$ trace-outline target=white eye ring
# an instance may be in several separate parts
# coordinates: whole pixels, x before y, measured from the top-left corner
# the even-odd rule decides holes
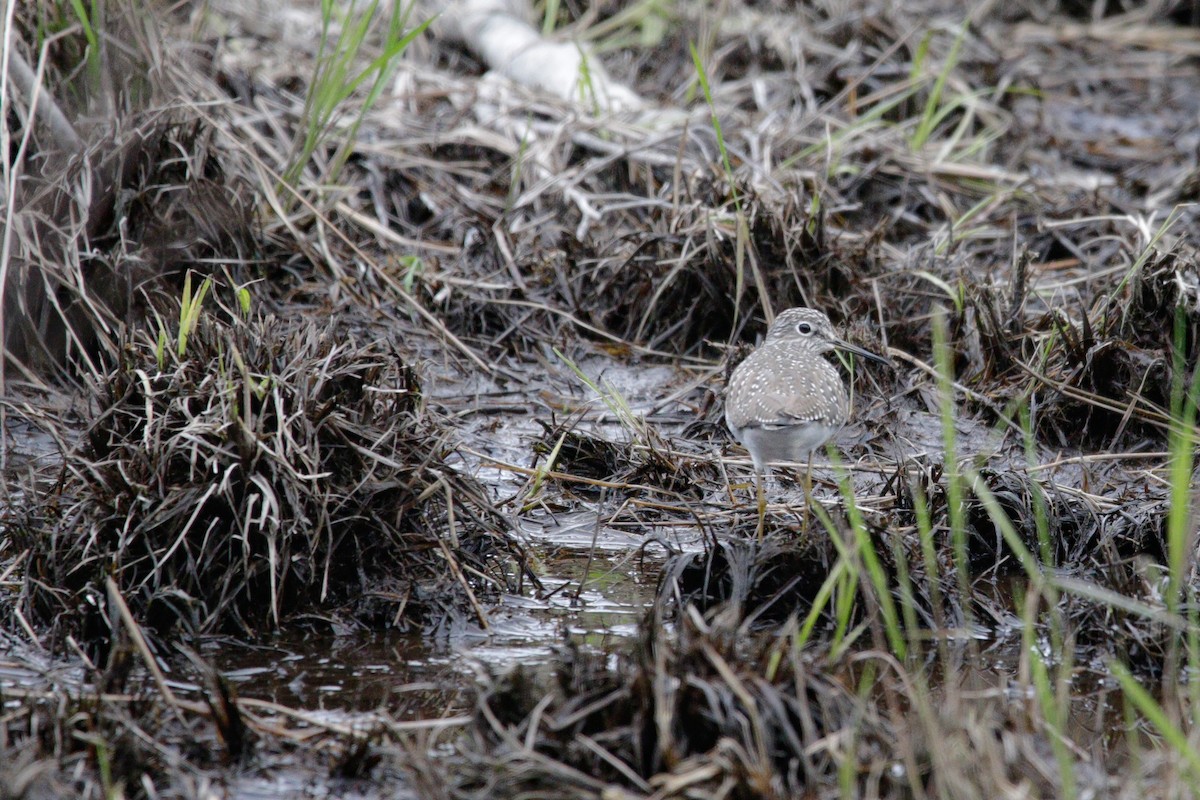
[[[802,335],[810,335],[813,330],[812,326],[807,322],[802,322],[797,325],[796,331]]]

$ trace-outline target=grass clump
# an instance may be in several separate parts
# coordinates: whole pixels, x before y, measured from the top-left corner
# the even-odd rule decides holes
[[[605,484],[628,493],[656,490],[666,493],[695,497],[701,493],[705,482],[713,480],[713,469],[700,459],[679,457],[669,452],[668,443],[655,434],[646,442],[607,439],[600,434],[578,429],[578,420],[565,421],[555,425],[539,420],[545,434],[533,442],[533,453],[545,459],[545,470],[563,475],[565,479],[584,479],[572,488],[577,492]]]
[[[64,621],[71,630],[98,633],[104,626],[105,578],[110,575],[140,619],[163,634],[179,623],[195,632],[274,629],[297,614],[322,611],[373,625],[424,623],[469,609],[486,624],[478,593],[516,588],[523,556],[478,486],[444,463],[451,446],[437,419],[424,409],[417,374],[381,344],[358,345],[333,328],[312,324],[293,325],[263,315],[193,315],[182,315],[190,327],[186,347],[164,347],[154,335],[137,335],[124,346],[122,363],[89,388],[90,424],[79,444],[65,453],[62,476],[9,524],[15,540],[30,551],[22,602],[35,619]]]
[[[459,796],[474,796],[481,785],[506,797],[553,785],[555,797],[591,797],[606,787],[666,797],[797,797],[817,786],[836,787],[840,775],[871,775],[888,783],[888,724],[826,668],[820,653],[792,649],[787,635],[744,647],[737,614],[728,609],[711,615],[689,614],[677,636],[667,633],[652,612],[643,623],[638,647],[614,661],[614,655],[567,648],[544,670],[519,669],[488,683],[476,705],[477,746],[469,748],[470,768],[460,775]]]

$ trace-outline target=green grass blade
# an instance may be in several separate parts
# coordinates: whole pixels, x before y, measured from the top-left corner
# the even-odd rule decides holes
[[[1165,710],[1141,684],[1124,664],[1118,661],[1114,661],[1109,664],[1109,671],[1117,680],[1125,697],[1136,709],[1162,736],[1177,755],[1181,757],[1189,773],[1193,784],[1200,781],[1200,750],[1195,747],[1183,730],[1174,723]]]
[[[947,57],[945,64],[936,79],[924,108],[922,116],[910,140],[910,148],[917,151],[926,144],[940,120],[941,100],[949,77],[956,65],[967,30],[967,23],[964,21]],[[928,47],[928,37],[921,44]]]

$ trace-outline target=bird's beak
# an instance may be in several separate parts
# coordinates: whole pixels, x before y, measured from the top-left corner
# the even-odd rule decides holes
[[[883,364],[892,365],[892,360],[851,344],[842,340],[838,339],[832,342],[836,348],[842,351],[850,353],[863,358]]]

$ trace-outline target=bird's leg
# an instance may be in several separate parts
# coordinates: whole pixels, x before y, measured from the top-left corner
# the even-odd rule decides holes
[[[758,520],[756,530],[756,537],[760,543],[764,540],[765,532],[766,499],[764,485],[766,479],[764,471],[756,468],[755,475],[758,515]]]
[[[805,534],[809,532],[810,518],[810,506],[813,501],[812,492],[813,457],[811,452],[810,452],[802,484],[802,488],[804,501],[804,509],[802,519],[802,529]]]

